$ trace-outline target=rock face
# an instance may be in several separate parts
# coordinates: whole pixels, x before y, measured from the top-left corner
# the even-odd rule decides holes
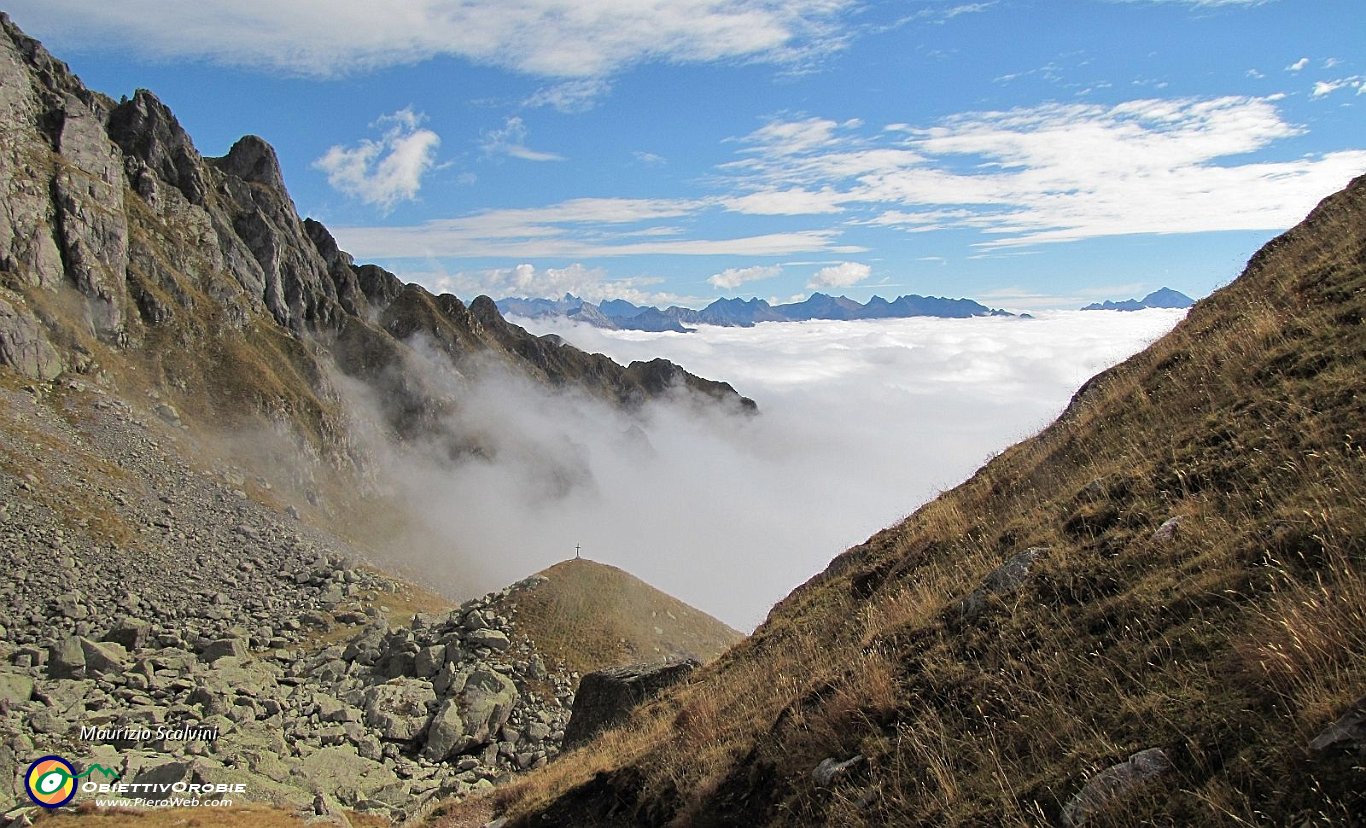
[[[666,688],[683,680],[700,665],[694,659],[661,663],[633,665],[599,671],[584,675],[575,699],[571,717],[565,732],[564,745],[568,747],[583,744],[605,729],[624,722],[634,708]]]
[[[373,387],[391,426],[409,436],[452,402],[412,370],[422,357],[410,346],[415,335],[454,368],[470,371],[479,360],[498,362],[545,384],[574,384],[624,405],[677,389],[652,382],[655,372],[631,369],[508,324],[486,297],[467,306],[453,296],[435,296],[372,265],[356,265],[321,224],[298,217],[272,147],[258,136],[244,136],[221,158],[203,158],[169,109],[146,89],[120,102],[86,89],[74,75],[5,17],[0,19],[0,194],[8,207],[0,216],[0,362],[33,379],[50,380],[66,370],[89,370],[91,359],[67,359],[69,343],[98,342],[132,358],[147,344],[172,345],[188,367],[176,372],[176,389],[228,415],[266,414],[289,423],[336,461],[349,462],[345,417],[335,410],[334,368]],[[750,405],[728,386],[698,378],[671,365],[675,385],[736,406]],[[205,376],[187,365],[214,360],[229,377]],[[294,373],[304,387],[281,389],[275,379],[282,372]]]

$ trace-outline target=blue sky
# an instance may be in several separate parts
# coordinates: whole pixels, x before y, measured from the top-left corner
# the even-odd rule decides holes
[[[965,296],[1008,308],[1073,307],[1093,299],[1133,297],[1165,284],[1198,296],[1232,279],[1255,248],[1366,168],[1366,15],[1359,0],[999,0],[984,2],[805,0],[414,0],[381,4],[356,0],[200,0],[190,3],[161,0],[11,0],[7,11],[92,86],[115,97],[148,87],[171,106],[206,155],[220,155],[243,133],[259,134],[275,146],[300,213],[321,219],[359,260],[380,262],[406,279],[461,295],[578,295],[698,306],[722,295],[787,300],[818,290],[864,298],[908,293]]]

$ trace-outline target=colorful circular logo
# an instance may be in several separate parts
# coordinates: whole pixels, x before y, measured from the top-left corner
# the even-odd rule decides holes
[[[31,764],[26,774],[26,786],[28,794],[35,803],[46,808],[57,808],[67,803],[74,797],[76,790],[75,770],[71,764],[61,757],[53,755],[41,758]]]

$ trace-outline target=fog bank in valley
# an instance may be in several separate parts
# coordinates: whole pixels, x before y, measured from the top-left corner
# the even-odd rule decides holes
[[[582,349],[606,353],[621,362],[664,356],[703,376],[727,381],[759,403],[759,417],[722,412],[679,399],[651,403],[634,416],[572,392],[553,392],[490,369],[457,382],[458,411],[446,425],[455,441],[480,448],[455,458],[439,447],[405,448],[387,459],[398,491],[439,542],[420,555],[436,583],[457,583],[472,593],[503,585],[573,555],[576,543],[588,558],[618,566],[746,632],[763,619],[771,605],[825,566],[832,557],[964,479],[995,453],[1047,425],[1086,378],[1140,349],[1175,325],[1184,311],[1057,312],[1031,320],[988,318],[767,323],[748,329],[704,326],[692,334],[605,331],[560,320],[515,320],[537,333],[556,333]]]

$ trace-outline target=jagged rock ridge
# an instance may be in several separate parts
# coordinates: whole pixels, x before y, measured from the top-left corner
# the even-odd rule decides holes
[[[0,17],[0,193],[7,205],[0,223],[0,361],[25,375],[46,380],[64,371],[90,372],[118,359],[141,363],[152,383],[176,388],[197,399],[190,414],[211,413],[228,420],[250,413],[288,422],[325,453],[344,461],[346,423],[329,373],[333,366],[375,388],[395,431],[410,432],[453,404],[413,371],[415,340],[430,344],[458,371],[473,370],[476,360],[494,361],[549,385],[574,385],[627,405],[680,388],[751,409],[728,385],[697,378],[669,362],[624,366],[507,323],[484,296],[467,305],[452,295],[435,296],[373,265],[356,265],[319,222],[299,219],[273,149],[258,136],[244,136],[221,158],[203,158],[168,108],[146,89],[118,102],[91,90],[6,17]]]

